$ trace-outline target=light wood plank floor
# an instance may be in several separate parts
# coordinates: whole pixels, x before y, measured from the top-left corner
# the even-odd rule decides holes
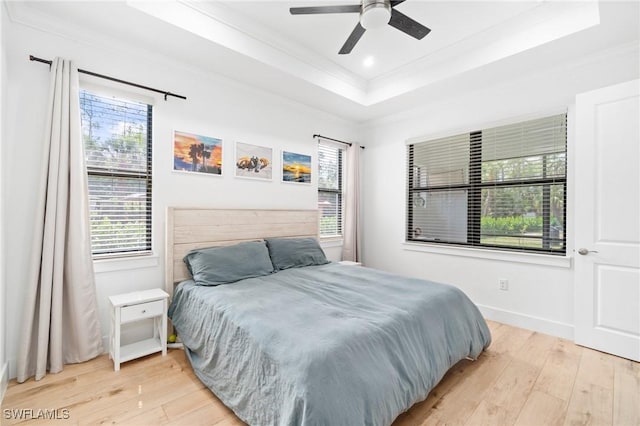
[[[426,400],[415,405],[394,422],[394,426],[447,424],[452,425],[640,425],[640,364],[578,346],[565,340],[489,321],[493,339],[491,347],[475,362],[464,360],[452,368]],[[2,424],[68,424],[83,425],[110,424],[133,425],[207,425],[226,426],[244,424],[195,378],[182,350],[170,350],[168,356],[155,355],[122,364],[120,372],[114,372],[110,361],[106,355],[86,363],[67,366],[62,373],[48,375],[38,382],[31,380],[23,384],[11,382],[2,405]],[[14,418],[19,409],[32,409],[32,415],[38,415],[38,409],[47,409],[49,414],[69,419],[27,421]]]

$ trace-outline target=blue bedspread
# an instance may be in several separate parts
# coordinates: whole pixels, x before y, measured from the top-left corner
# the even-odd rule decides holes
[[[169,315],[184,344],[195,373],[218,397],[242,419],[252,425],[329,425],[333,426],[388,425],[401,413],[425,398],[450,367],[465,357],[475,358],[490,344],[490,332],[478,310],[462,291],[452,286],[402,277],[368,268],[332,263],[325,265],[284,270],[270,275],[215,287],[196,286],[192,281],[183,282],[176,290]]]

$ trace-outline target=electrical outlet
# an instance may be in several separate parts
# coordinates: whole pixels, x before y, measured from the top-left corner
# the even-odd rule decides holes
[[[508,291],[509,289],[509,283],[507,279],[500,279],[499,282],[499,289],[504,291]]]

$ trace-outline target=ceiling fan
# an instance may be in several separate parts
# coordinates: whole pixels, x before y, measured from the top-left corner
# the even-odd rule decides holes
[[[388,24],[397,29],[419,40],[425,37],[431,30],[393,8],[406,0],[361,0],[361,4],[353,5],[318,6],[306,7],[291,7],[289,12],[293,15],[320,14],[341,13],[359,13],[360,17],[359,21],[339,52],[339,54],[349,54],[366,30],[382,26]]]

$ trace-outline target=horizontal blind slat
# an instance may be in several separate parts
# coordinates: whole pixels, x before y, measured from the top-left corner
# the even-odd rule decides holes
[[[416,143],[407,147],[408,196],[407,201],[407,240],[423,241],[505,248],[528,251],[565,252],[566,147],[566,113],[557,116],[549,117]]]
[[[342,212],[343,208],[342,201],[342,171],[344,150],[333,144],[324,144],[320,142],[318,146],[318,206],[321,212],[320,221],[320,227],[319,231],[321,236],[340,236],[342,233]]]
[[[150,252],[151,245],[151,106],[142,103],[98,95],[82,90],[80,95],[81,121],[88,177],[92,254],[132,252]]]

